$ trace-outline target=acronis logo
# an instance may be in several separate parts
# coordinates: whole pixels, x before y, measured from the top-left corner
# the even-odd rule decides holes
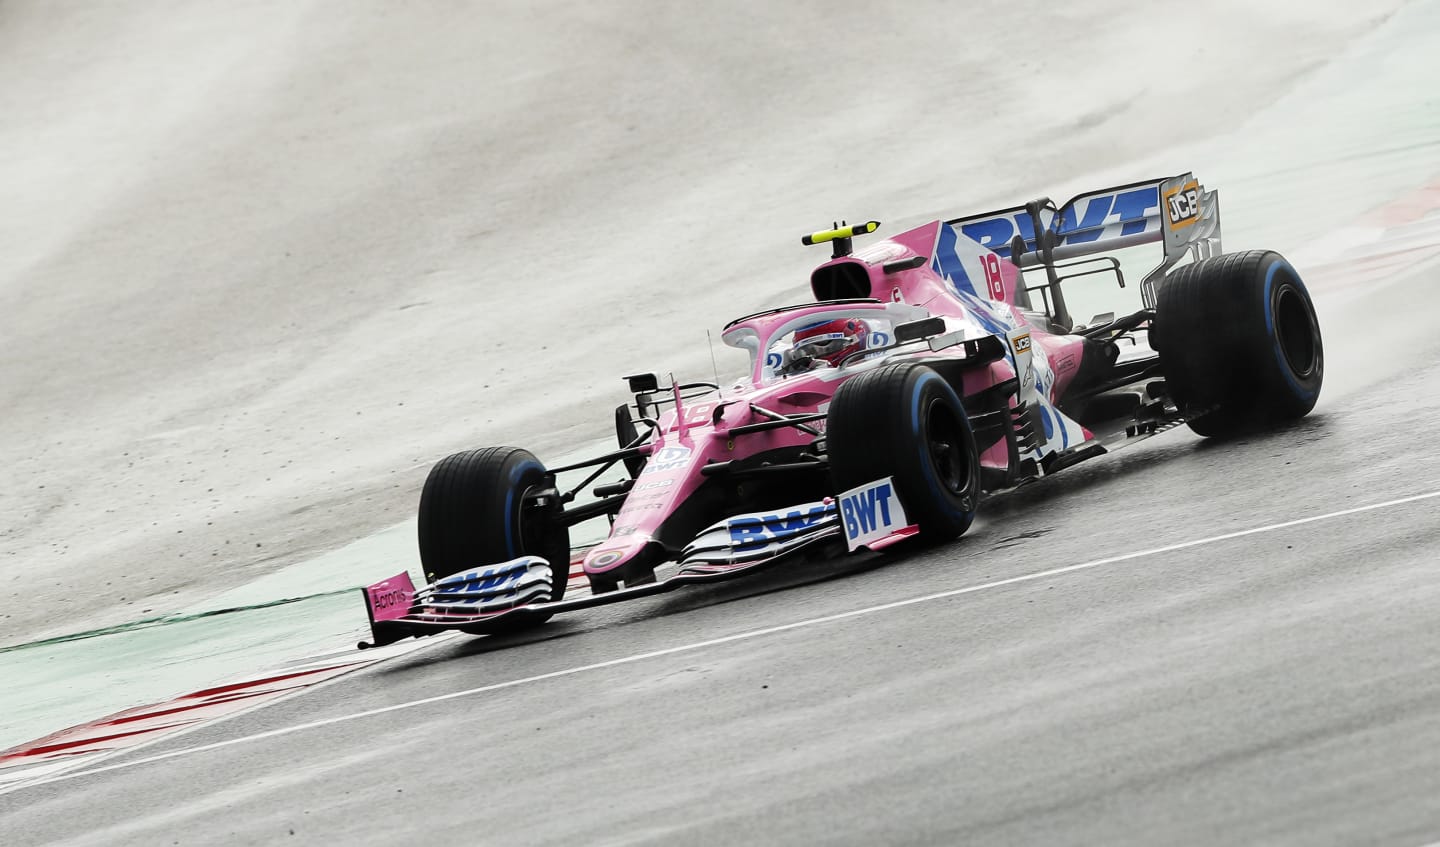
[[[1108,191],[1079,196],[1067,203],[1049,223],[1058,236],[1057,245],[1090,243],[1106,239],[1160,231],[1161,222],[1158,182],[1121,191]],[[953,225],[962,235],[1005,258],[1009,257],[1009,242],[1017,234],[1026,239],[1027,249],[1035,249],[1033,222],[1030,215],[1022,210],[986,217],[962,219]]]
[[[727,522],[732,544],[736,547],[753,546],[794,536],[818,525],[833,510],[833,506],[816,504],[807,508],[794,509],[781,513],[761,513],[733,518]]]

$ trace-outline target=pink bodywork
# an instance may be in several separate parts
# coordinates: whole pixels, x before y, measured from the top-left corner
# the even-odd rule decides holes
[[[364,589],[368,611],[372,622],[395,620],[404,617],[408,612],[415,596],[415,588],[408,572],[403,572],[395,576],[368,586]]]
[[[772,342],[799,326],[835,316],[835,312],[889,319],[896,323],[931,316],[945,317],[948,331],[965,330],[967,340],[996,334],[996,327],[1027,329],[1047,366],[1042,395],[1052,405],[1076,373],[1080,357],[1080,339],[1043,332],[1014,303],[1021,276],[1017,268],[976,245],[966,245],[965,268],[969,277],[988,280],[980,297],[974,292],[959,293],[956,282],[940,274],[933,259],[942,222],[937,221],[874,243],[854,255],[825,263],[815,274],[841,262],[855,265],[867,274],[874,303],[818,303],[751,317],[726,327],[722,337],[727,344],[751,350],[752,373],[738,384],[683,402],[679,408],[662,415],[643,470],[616,517],[610,537],[587,552],[582,565],[587,575],[603,575],[621,568],[654,540],[661,525],[704,481],[701,471],[707,464],[740,460],[775,449],[808,445],[815,437],[790,426],[733,436],[732,428],[767,420],[751,406],[788,416],[823,412],[842,381],[892,360],[883,350],[838,369],[824,368],[781,378],[767,372],[766,355]],[[1016,377],[1014,359],[1008,357],[964,372],[963,395],[969,396]],[[1051,407],[1048,412],[1056,417],[1055,450],[1062,441],[1088,439],[1090,434]],[[1003,441],[983,453],[981,464],[1004,469],[1010,459]],[[918,267],[887,273],[882,266],[923,258]],[[952,350],[926,356],[955,356]],[[810,425],[823,431],[823,419]]]

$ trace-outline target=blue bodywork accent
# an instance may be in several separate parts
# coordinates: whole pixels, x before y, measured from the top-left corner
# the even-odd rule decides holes
[[[1056,246],[1093,243],[1107,239],[1138,234],[1151,230],[1158,232],[1161,227],[1159,185],[1152,184],[1113,194],[1099,193],[1077,197],[1059,209],[1048,226],[1056,235]],[[945,225],[941,229],[940,248],[954,253],[945,243],[955,232],[1004,258],[1011,258],[1010,242],[1017,234],[1024,239],[1026,251],[1036,250],[1034,223],[1028,212],[1016,209],[998,213],[992,216]],[[936,266],[942,273],[950,269],[945,261]]]
[[[1124,224],[1119,235],[1125,236],[1145,232],[1148,222],[1145,213],[1151,208],[1159,209],[1159,194],[1158,187],[1149,187],[1115,195],[1112,211]]]
[[[956,291],[963,291],[973,295],[977,293],[965,270],[957,251],[958,237],[953,226],[941,226],[934,258],[932,265],[938,274],[949,280]]]
[[[956,294],[966,308],[967,314],[974,320],[988,333],[1004,337],[1009,329],[1015,328],[1011,324],[1003,321],[992,311],[989,302],[975,295],[957,289]]]
[[[964,224],[959,228],[965,237],[980,244],[984,248],[996,253],[1003,258],[1010,258],[1010,241],[1017,234],[1021,235],[1025,240],[1027,250],[1033,250],[1035,245],[1034,236],[1034,228],[1031,216],[1026,212],[1020,211],[1009,217],[1000,217]],[[942,240],[945,236],[944,230],[948,230],[953,236],[954,226],[942,226]]]
[[[844,522],[848,536],[853,539],[861,535],[891,525],[890,499],[894,492],[890,484],[882,483],[843,499],[840,504]],[[881,513],[878,520],[875,513],[878,506]]]
[[[802,534],[816,525],[828,514],[829,510],[824,505],[812,507],[807,511],[793,510],[783,513],[774,513],[731,519],[728,526],[731,542],[738,549],[751,548]]]
[[[444,578],[437,582],[434,587],[437,594],[464,593],[473,593],[479,591],[493,590],[518,581],[528,573],[528,564],[523,560],[502,565],[464,573]]]
[[[1058,221],[1057,234],[1062,235],[1064,243],[1088,243],[1098,240],[1103,233],[1105,219],[1112,209],[1113,197],[1094,198],[1087,207],[1083,218],[1077,221],[1075,207],[1068,205],[1062,209]]]

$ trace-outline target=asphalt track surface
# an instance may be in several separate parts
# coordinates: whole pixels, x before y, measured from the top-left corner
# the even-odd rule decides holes
[[[1318,413],[1282,431],[1211,445],[1179,430],[987,502],[980,523],[957,544],[890,557],[784,565],[756,578],[568,616],[523,639],[448,639],[299,696],[69,774],[0,792],[5,844],[394,843],[1104,843],[1428,844],[1440,839],[1440,459],[1427,447],[1440,437],[1440,347],[1432,336],[1434,265],[1372,303],[1335,301],[1325,320],[1335,378]],[[1374,358],[1374,326],[1400,355]]]
[[[572,844],[729,843],[1431,843],[1440,833],[1440,582],[1434,578],[1440,534],[1440,460],[1411,446],[1440,436],[1440,393],[1427,370],[1440,365],[1440,348],[1429,346],[1415,374],[1348,397],[1282,431],[1214,445],[1180,431],[987,502],[983,520],[958,544],[894,557],[785,565],[754,579],[574,615],[511,641],[454,638],[286,701],[67,776],[0,795],[10,843],[275,843],[293,834],[301,841]]]

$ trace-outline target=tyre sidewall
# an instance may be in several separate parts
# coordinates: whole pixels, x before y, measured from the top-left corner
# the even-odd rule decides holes
[[[1266,322],[1267,352],[1273,365],[1262,369],[1263,387],[1272,401],[1272,415],[1279,418],[1298,417],[1308,413],[1317,402],[1323,379],[1324,364],[1323,345],[1313,301],[1291,265],[1275,254],[1274,259],[1265,270],[1264,301]],[[1313,346],[1312,363],[1307,372],[1297,371],[1286,356],[1282,335],[1282,304],[1287,297],[1297,297],[1299,301],[1289,304],[1293,310],[1303,303],[1303,317],[1297,312]]]
[[[897,463],[894,475],[902,504],[912,519],[924,516],[930,523],[946,526],[946,532],[962,532],[973,519],[979,490],[979,467],[975,439],[957,393],[938,373],[928,368],[914,368],[909,377],[910,389],[905,418],[908,422],[912,439],[910,460]],[[959,496],[942,483],[931,454],[932,434],[929,430],[933,410],[951,414],[967,457],[968,481]]]

